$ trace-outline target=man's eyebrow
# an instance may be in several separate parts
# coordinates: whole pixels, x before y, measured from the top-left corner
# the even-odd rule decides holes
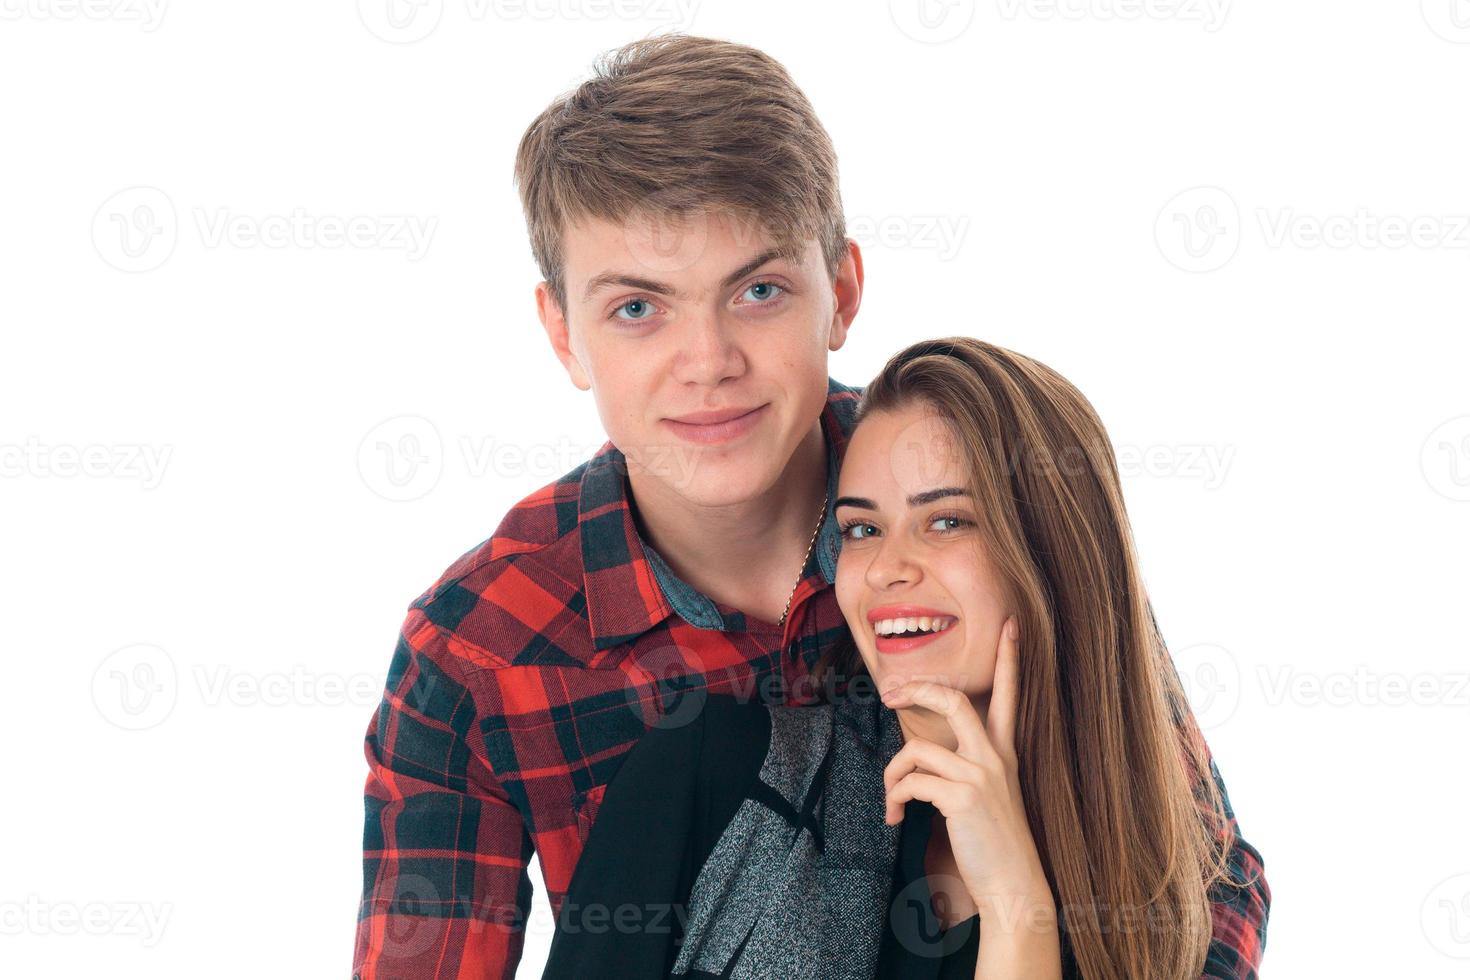
[[[960,487],[942,487],[921,492],[907,497],[908,507],[919,507],[939,499],[956,496],[969,496],[968,490]],[[878,510],[877,506],[871,499],[851,496],[843,496],[834,501],[833,510],[845,506],[873,510]]]
[[[658,281],[616,272],[604,272],[589,280],[584,290],[583,301],[590,299],[595,292],[607,286],[617,285],[679,298],[674,286]],[[793,249],[785,249],[777,247],[766,250],[725,277],[721,284],[721,288],[727,288],[743,277],[775,258],[785,258],[796,262],[798,257]]]

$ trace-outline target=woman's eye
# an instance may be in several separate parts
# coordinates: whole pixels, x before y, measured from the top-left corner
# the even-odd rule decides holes
[[[642,299],[635,299],[624,303],[614,311],[613,318],[635,321],[648,318],[654,309],[651,303]],[[620,315],[626,310],[630,315],[626,316]]]
[[[760,303],[765,302],[779,295],[784,288],[774,283],[766,282],[758,282],[753,284],[742,294],[742,298],[749,297],[752,302]]]
[[[877,530],[872,525],[859,522],[855,522],[843,528],[843,537],[848,540],[860,540],[868,536],[865,534],[854,535],[853,532],[857,530]]]
[[[958,517],[947,516],[934,519],[931,523],[931,527],[935,524],[943,523],[947,525],[953,522],[952,526],[948,526],[938,529],[942,531],[956,530],[970,522]]]

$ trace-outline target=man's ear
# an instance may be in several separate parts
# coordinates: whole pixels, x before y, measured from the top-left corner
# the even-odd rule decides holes
[[[557,302],[548,283],[543,281],[536,286],[535,293],[538,316],[554,351],[566,370],[573,384],[579,389],[584,391],[591,390],[590,380],[580,362],[570,346],[570,331],[563,312]]]
[[[861,300],[864,279],[863,264],[860,245],[849,237],[846,242],[847,251],[838,264],[833,281],[835,304],[832,322],[829,333],[829,350],[835,351],[841,348],[845,342],[850,324],[857,314]]]

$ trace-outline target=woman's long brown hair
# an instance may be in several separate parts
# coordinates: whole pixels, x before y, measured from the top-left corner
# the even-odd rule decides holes
[[[857,418],[916,406],[930,410],[947,424],[967,465],[985,547],[1016,605],[1021,644],[1016,750],[1028,821],[1062,917],[1062,937],[1086,980],[1192,980],[1201,974],[1212,932],[1208,890],[1218,880],[1239,888],[1227,868],[1234,835],[1208,764],[1208,752],[1149,606],[1137,563],[1112,445],[1093,407],[1072,384],[1036,360],[972,338],[950,337],[914,344],[893,357],[863,394]],[[863,668],[850,643],[820,670],[848,678]]]

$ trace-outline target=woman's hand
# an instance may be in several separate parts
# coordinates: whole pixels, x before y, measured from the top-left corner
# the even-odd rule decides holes
[[[1013,616],[1002,627],[987,720],[983,723],[966,693],[932,681],[912,680],[884,690],[883,701],[889,708],[925,707],[945,718],[958,740],[956,751],[924,738],[909,738],[885,769],[886,823],[901,822],[904,803],[912,798],[930,802],[942,813],[960,878],[982,912],[1041,900],[1052,906],[1051,895],[1023,805],[1014,740],[1018,695],[1018,629]]]

